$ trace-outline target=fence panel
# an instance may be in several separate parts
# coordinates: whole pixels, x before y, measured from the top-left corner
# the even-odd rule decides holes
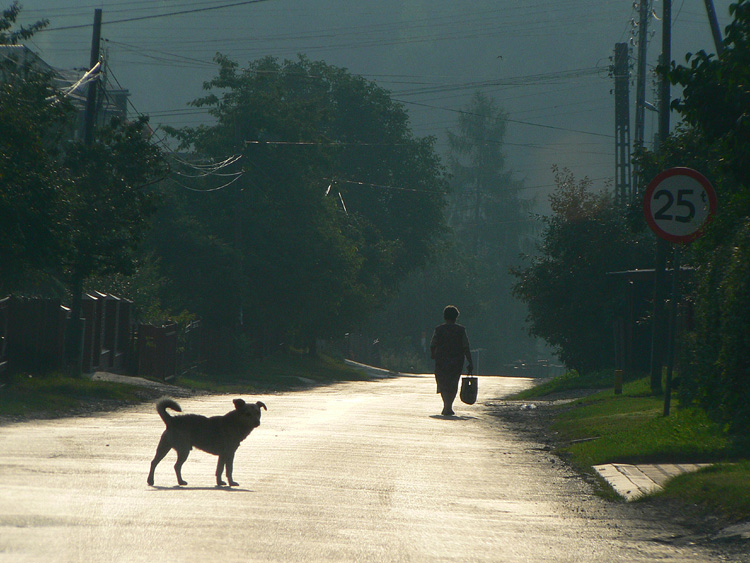
[[[161,326],[146,325],[142,324],[138,326],[138,375],[157,377],[167,381],[176,375],[177,345],[177,325],[172,323]]]

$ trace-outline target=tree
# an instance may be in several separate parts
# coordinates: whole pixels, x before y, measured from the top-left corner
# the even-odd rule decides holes
[[[750,114],[750,93],[746,87],[750,78],[750,1],[741,0],[729,7],[733,20],[727,28],[722,54],[716,57],[703,51],[686,57],[689,66],[673,65],[667,75],[672,82],[683,87],[682,96],[673,102],[672,107],[681,113],[691,129],[691,138],[679,137],[673,138],[674,152],[689,157],[696,146],[702,149],[709,175],[719,196],[720,210],[716,219],[691,249],[692,260],[697,269],[696,286],[690,297],[694,305],[694,327],[687,335],[680,389],[683,404],[700,404],[715,418],[739,434],[746,433],[750,426],[750,410],[745,399],[750,391],[750,366],[747,355],[750,321],[747,312],[750,301],[750,289],[747,266],[750,262]]]
[[[523,331],[525,307],[513,297],[511,269],[518,266],[525,242],[533,232],[531,211],[532,201],[520,199],[522,185],[506,167],[503,146],[508,118],[497,106],[494,100],[477,91],[459,116],[456,131],[449,131],[450,169],[452,174],[449,218],[457,239],[457,252],[472,264],[475,275],[472,282],[476,294],[481,295],[479,310],[468,313],[472,323],[472,344],[484,349],[485,365],[494,369],[520,357],[525,359],[534,354],[534,344]]]
[[[132,270],[134,251],[143,235],[148,217],[153,213],[156,197],[152,186],[166,171],[160,151],[148,141],[146,119],[130,122],[116,120],[100,131],[96,142],[91,147],[71,139],[75,110],[54,86],[52,70],[27,50],[14,46],[19,53],[0,61],[0,223],[0,260],[3,264],[0,280],[1,291],[40,291],[38,280],[66,280],[75,305],[86,277],[111,273],[129,274]],[[0,42],[27,39],[46,25],[45,21],[15,30],[14,25],[21,7],[16,2],[0,17]]]
[[[528,305],[531,334],[542,338],[554,348],[565,365],[581,372],[588,372],[612,366],[615,358],[613,331],[614,322],[626,298],[624,284],[606,273],[648,267],[654,249],[649,237],[629,231],[624,213],[615,206],[610,192],[593,192],[591,181],[586,178],[577,181],[570,171],[553,168],[557,190],[549,197],[553,216],[547,218],[538,257],[528,266],[513,271],[518,280],[514,288],[514,294]]]
[[[315,338],[342,333],[374,309],[405,275],[426,261],[441,230],[445,187],[433,140],[413,137],[406,112],[381,88],[340,68],[302,58],[281,63],[270,57],[251,62],[245,70],[224,56],[218,56],[218,75],[204,86],[209,93],[192,104],[208,108],[217,125],[172,132],[202,162],[222,162],[231,154],[240,158],[223,172],[236,175],[234,183],[212,193],[185,193],[178,195],[190,217],[214,243],[231,250],[233,263],[226,277],[215,280],[213,292],[236,295],[233,314],[225,310],[216,321],[226,324],[243,310],[243,328],[254,340],[255,349],[262,351],[279,342],[295,342],[310,347]],[[161,255],[165,267],[178,269],[164,248]]]
[[[57,169],[58,148],[71,108],[52,86],[49,74],[33,65],[31,60],[24,60],[20,49],[18,54],[0,58],[0,226],[0,295],[16,290],[38,286],[52,271],[57,271],[58,256],[63,247],[62,236],[64,231],[59,211],[64,202],[61,196],[61,179]],[[27,28],[14,29],[14,24],[20,11],[18,4],[14,3],[0,16],[0,44],[14,44],[19,39],[30,37],[34,31],[44,27],[47,22],[41,21]]]

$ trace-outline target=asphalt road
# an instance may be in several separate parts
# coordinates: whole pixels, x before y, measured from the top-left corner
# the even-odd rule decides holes
[[[149,465],[164,425],[150,404],[101,415],[11,424],[0,427],[0,561],[149,561],[278,561],[282,562],[353,561],[629,562],[705,562],[719,560],[709,548],[672,541],[684,532],[671,523],[646,518],[634,506],[609,503],[594,495],[591,487],[543,449],[519,436],[481,404],[530,384],[526,379],[480,378],[480,402],[473,406],[460,405],[454,418],[436,416],[442,406],[429,376],[341,384],[299,392],[242,398],[266,402],[262,423],[238,449],[233,473],[240,487],[216,488],[214,477],[216,457],[194,450],[182,470],[188,486],[176,487],[173,452],[158,466],[154,488],[145,484]],[[231,395],[179,399],[184,411],[212,415],[232,410]]]

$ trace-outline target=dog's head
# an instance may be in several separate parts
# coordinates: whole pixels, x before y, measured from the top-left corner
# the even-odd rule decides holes
[[[251,428],[257,427],[260,425],[261,413],[261,408],[267,410],[266,406],[263,402],[259,401],[255,403],[246,403],[241,397],[233,400],[236,411],[239,415],[246,419]]]

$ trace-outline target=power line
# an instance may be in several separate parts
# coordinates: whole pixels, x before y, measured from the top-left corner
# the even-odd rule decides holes
[[[194,13],[210,11],[239,6],[270,1],[271,0],[245,0],[245,1],[208,7],[191,9],[152,15],[134,17],[111,21],[106,22],[107,25],[111,25],[130,22],[147,20]],[[47,28],[39,31],[39,33],[46,32],[88,28],[93,24],[80,24],[78,25],[66,26],[51,28]]]
[[[541,124],[507,118],[505,120],[511,123],[550,129],[602,137],[610,139],[614,137],[613,135],[599,133],[579,130],[555,126]],[[417,102],[402,100],[393,100],[400,103],[413,105],[457,113],[467,115],[479,115],[466,111]]]

